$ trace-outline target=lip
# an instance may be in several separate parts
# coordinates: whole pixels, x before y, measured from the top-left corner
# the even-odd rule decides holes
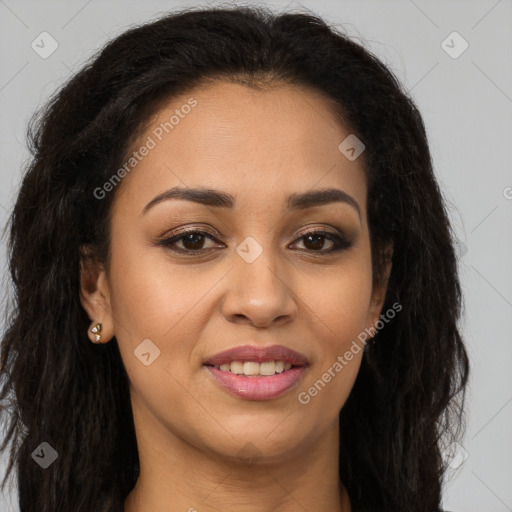
[[[252,361],[261,363],[276,360],[282,360],[289,363],[293,366],[304,366],[308,364],[308,360],[305,355],[281,345],[274,345],[266,347],[260,347],[252,345],[245,345],[226,350],[211,357],[204,361],[203,365],[219,366],[226,363],[230,363],[234,361],[242,361],[240,362]]]
[[[216,382],[233,395],[246,400],[269,400],[278,398],[296,386],[307,370],[308,365],[294,367],[272,376],[247,376],[239,375],[218,369],[214,366],[205,366]]]
[[[205,360],[204,365],[217,384],[230,393],[245,400],[269,400],[278,398],[297,385],[304,375],[308,367],[308,360],[305,355],[281,345],[274,345],[267,347],[259,347],[252,345],[244,345],[221,352]],[[240,375],[220,370],[217,366],[235,361],[245,362],[250,361],[261,363],[269,361],[277,361],[279,360],[290,363],[293,367],[271,376],[250,376]]]

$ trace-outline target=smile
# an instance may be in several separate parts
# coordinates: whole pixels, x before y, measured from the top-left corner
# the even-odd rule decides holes
[[[223,389],[240,398],[248,400],[269,400],[277,398],[289,391],[298,384],[307,370],[307,365],[292,367],[289,362],[285,365],[282,361],[272,361],[267,363],[241,362],[221,365],[225,367],[234,365],[235,370],[239,370],[243,366],[243,373],[238,374],[228,369],[223,369],[212,366],[204,366],[213,378],[215,383],[219,385]],[[281,368],[281,362],[284,369],[280,372],[276,371]],[[259,373],[269,371],[269,374]]]

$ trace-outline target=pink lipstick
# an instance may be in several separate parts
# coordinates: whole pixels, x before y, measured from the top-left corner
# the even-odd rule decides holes
[[[268,400],[277,398],[296,386],[308,369],[308,360],[304,355],[281,345],[275,345],[267,347],[259,347],[252,345],[246,345],[227,350],[205,360],[204,365],[216,382],[225,390],[243,399],[250,400]]]

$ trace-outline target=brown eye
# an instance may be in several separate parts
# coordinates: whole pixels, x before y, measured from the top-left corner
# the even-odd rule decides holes
[[[314,233],[312,234],[305,235],[301,238],[304,240],[304,244],[306,248],[314,251],[322,249],[325,244],[327,237],[321,234]],[[333,244],[332,240],[328,240]]]
[[[205,237],[202,233],[190,233],[185,235],[181,239],[182,243],[185,249],[190,250],[198,250],[203,248]]]
[[[310,252],[317,252],[321,254],[332,254],[341,250],[347,249],[352,246],[352,242],[349,241],[342,237],[330,232],[322,230],[318,230],[305,233],[296,240],[303,240],[303,246]],[[331,243],[331,248],[322,251],[326,239]]]
[[[194,230],[185,230],[177,234],[170,237],[167,237],[160,241],[159,244],[176,252],[190,252],[188,253],[201,252],[211,249],[213,247],[203,248],[204,244],[207,239],[214,240],[216,239],[206,231]],[[181,242],[182,248],[176,245]]]

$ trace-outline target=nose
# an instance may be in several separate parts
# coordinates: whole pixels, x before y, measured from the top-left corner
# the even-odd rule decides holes
[[[252,325],[258,327],[268,327],[275,324],[283,325],[294,320],[297,316],[298,311],[296,298],[288,272],[277,269],[269,250],[265,250],[256,260],[249,263],[237,255],[235,259],[234,266],[227,277],[229,285],[222,304],[222,313],[229,322]]]

